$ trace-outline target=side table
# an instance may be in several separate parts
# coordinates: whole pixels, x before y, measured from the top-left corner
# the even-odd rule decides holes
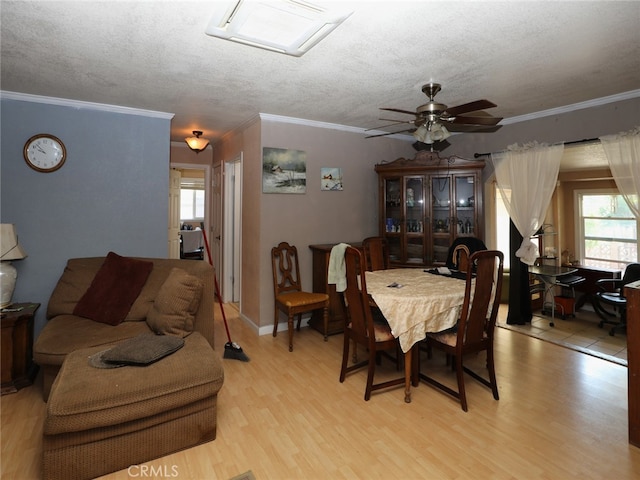
[[[13,393],[26,386],[31,385],[38,371],[38,367],[33,361],[33,346],[34,314],[41,304],[37,303],[16,303],[0,311],[1,331],[1,394]]]
[[[344,328],[346,313],[343,308],[342,295],[337,293],[334,285],[328,283],[328,268],[331,250],[335,244],[317,244],[308,246],[312,251],[313,285],[312,286],[314,293],[327,293],[329,296],[329,310],[328,335],[332,335],[343,332]],[[318,310],[313,312],[311,319],[309,321],[309,326],[324,334],[324,326],[322,312]],[[361,249],[361,242],[352,242],[351,246]]]

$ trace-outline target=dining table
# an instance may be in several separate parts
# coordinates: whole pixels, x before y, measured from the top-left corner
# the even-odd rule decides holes
[[[463,274],[442,269],[398,268],[373,271],[367,271],[365,275],[367,291],[387,321],[394,336],[399,339],[400,346],[405,356],[405,402],[411,403],[411,384],[418,385],[418,356],[415,350],[419,342],[425,338],[426,333],[434,333],[453,328],[457,323],[464,300],[466,282]]]

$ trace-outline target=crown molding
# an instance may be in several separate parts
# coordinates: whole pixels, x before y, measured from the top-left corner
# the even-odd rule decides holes
[[[0,99],[5,99],[47,104],[74,108],[109,112],[165,119],[171,120],[175,114],[170,113],[119,106],[61,98],[36,95],[7,91],[0,91]]]
[[[640,97],[640,89],[578,103],[537,112],[503,119],[499,125],[505,125],[527,121],[545,117],[603,105],[611,103]],[[355,133],[365,133],[372,135],[382,134],[389,132],[374,130],[366,130],[362,128],[352,127],[343,125],[296,118],[263,113],[257,114],[261,120],[323,128],[345,131]],[[414,137],[410,135],[396,134],[388,135],[388,137],[411,141],[415,141]],[[458,134],[461,132],[452,132],[452,135]]]
[[[330,129],[361,134],[366,133],[370,135],[389,133],[384,131],[377,131],[367,130],[363,128],[344,125],[297,118],[276,115],[264,113],[259,113],[258,115],[261,120],[267,121],[271,121],[279,123],[286,123],[321,128]],[[416,141],[412,136],[399,134],[389,134],[388,137],[404,140]]]
[[[52,97],[5,91],[0,90],[0,99],[16,100],[94,110],[167,119],[172,119],[175,114],[134,108]],[[640,97],[640,89],[578,103],[518,116],[503,119],[499,124],[506,125],[556,115]],[[366,130],[362,128],[285,116],[263,113],[259,113],[232,131],[222,136],[230,135],[236,131],[240,131],[258,120],[292,124],[343,131],[354,133],[375,135],[389,132]],[[410,141],[416,141],[411,135],[392,134],[387,137]]]
[[[523,115],[503,119],[499,124],[504,125],[522,122],[550,116],[557,115],[574,111],[603,105],[611,103],[640,97],[640,89],[609,96],[569,105]]]
[[[264,121],[271,121],[281,123],[286,123],[295,124],[314,127],[344,131],[355,133],[360,133],[364,132],[364,128],[353,127],[337,124],[303,119],[276,115],[264,113],[259,113],[260,119]]]

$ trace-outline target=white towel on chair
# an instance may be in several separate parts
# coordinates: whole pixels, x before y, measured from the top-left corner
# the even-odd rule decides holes
[[[331,251],[329,260],[328,271],[328,277],[327,284],[336,284],[336,292],[342,292],[346,290],[346,266],[344,257],[346,248],[350,245],[345,243],[341,243],[334,246]]]

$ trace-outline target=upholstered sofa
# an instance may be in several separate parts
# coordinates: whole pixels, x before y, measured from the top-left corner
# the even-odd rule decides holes
[[[215,439],[217,395],[223,383],[224,374],[220,355],[214,351],[214,270],[205,261],[121,257],[111,252],[105,257],[70,259],[50,298],[47,309],[47,322],[34,344],[34,360],[43,370],[44,398],[47,403],[43,440],[43,471],[45,479],[62,478],[75,479],[92,478]],[[115,368],[97,368],[92,359],[143,336],[158,338],[159,334],[180,337],[181,347],[176,351],[144,365],[132,364]],[[117,297],[105,302],[98,301],[115,293]],[[148,271],[139,273],[140,264]]]
[[[44,399],[47,400],[51,386],[67,355],[76,350],[91,347],[107,346],[143,333],[147,333],[152,331],[146,321],[147,315],[154,303],[158,292],[173,268],[179,268],[201,279],[203,283],[201,296],[193,327],[195,331],[204,336],[213,349],[214,341],[214,325],[213,321],[214,301],[214,269],[204,261],[164,259],[137,259],[154,263],[153,267],[141,291],[128,311],[123,322],[115,326],[105,323],[101,323],[74,314],[75,307],[86,292],[105,261],[107,257],[93,257],[69,259],[47,305],[47,322],[35,342],[33,350],[34,360],[43,371],[44,383]]]

